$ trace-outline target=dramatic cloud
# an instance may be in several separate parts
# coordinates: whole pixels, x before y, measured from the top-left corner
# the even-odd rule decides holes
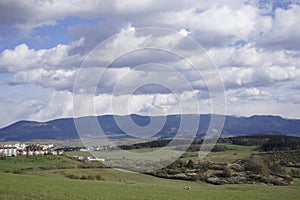
[[[15,74],[9,81],[10,85],[23,84],[34,84],[42,86],[46,88],[51,87],[51,88],[55,88],[57,90],[72,90],[73,85],[76,73],[76,71],[74,70],[64,71],[66,70],[52,70],[48,71],[44,69],[33,69],[35,70],[22,71]]]
[[[217,83],[217,76],[220,75],[224,83],[228,114],[248,115],[255,114],[276,114],[288,117],[300,117],[295,111],[300,109],[300,98],[298,94],[300,89],[300,7],[298,1],[250,1],[230,0],[208,1],[204,0],[160,1],[115,0],[111,1],[78,0],[72,1],[39,1],[35,0],[23,1],[9,0],[0,2],[0,65],[1,111],[8,114],[5,120],[0,121],[0,126],[21,119],[45,120],[73,115],[73,97],[80,97],[80,115],[116,113],[121,114],[135,113],[156,115],[160,114],[189,113],[208,113],[212,111],[212,101],[209,86],[215,87]],[[141,34],[140,27],[161,27],[161,33]],[[199,53],[193,44],[186,42],[188,36],[206,49]],[[205,50],[218,68],[217,74],[210,66],[209,59],[205,59]],[[199,74],[188,61],[201,63]],[[200,112],[191,102],[195,96],[200,106]],[[179,33],[162,34],[166,29],[172,29]],[[75,81],[82,89],[73,91]],[[144,49],[148,46],[156,46],[163,49]],[[39,48],[39,40],[48,43]],[[26,98],[19,95],[26,90]],[[96,102],[87,102],[90,96]],[[114,110],[110,107],[113,100],[115,103]],[[95,108],[91,109],[89,105],[95,103]],[[167,46],[170,51],[162,50]],[[102,44],[100,49],[94,48]],[[180,56],[173,52],[179,52]]]
[[[43,49],[37,50],[31,49],[25,44],[21,44],[17,46],[12,50],[7,49],[3,51],[0,55],[0,72],[17,72],[23,70],[38,68],[48,69],[59,68],[64,68],[77,67],[81,64],[81,59],[79,55],[69,55],[69,51],[75,47],[83,43],[83,39],[72,43],[72,44],[68,45],[57,45],[56,47],[49,49]]]
[[[280,8],[275,11],[274,18],[271,29],[259,40],[258,39],[258,44],[265,47],[281,49],[283,48],[286,49],[295,49],[299,50],[300,44],[300,31],[298,27],[300,26],[300,5],[292,5],[287,9],[282,9]]]

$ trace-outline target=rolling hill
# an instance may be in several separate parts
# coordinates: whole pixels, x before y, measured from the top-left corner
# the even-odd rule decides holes
[[[171,137],[176,134],[180,124],[181,115],[168,115],[166,117],[166,121],[162,129],[159,127],[146,128],[151,121],[149,117],[137,115],[116,116],[110,115],[97,116],[97,118],[103,131],[108,137],[126,137],[134,135],[135,136],[148,136],[149,133],[153,132],[155,137]],[[45,122],[25,121],[20,121],[6,127],[0,129],[0,140],[5,141],[23,141],[37,139],[53,139],[57,140],[74,139],[79,139],[73,118],[64,118]],[[225,122],[222,134],[224,136],[246,135],[257,134],[282,134],[300,136],[300,119],[286,119],[279,116],[256,115],[249,117],[245,117],[225,116]],[[206,134],[211,117],[211,114],[200,115],[200,120],[197,133],[198,138]],[[86,136],[92,136],[99,133],[99,130],[95,129],[89,124],[91,117],[83,117],[75,119],[81,121],[85,128]],[[145,126],[144,129],[138,127],[136,128],[126,124],[128,119],[132,119],[136,124],[142,127]],[[126,133],[121,130],[114,119],[114,116],[127,129]],[[182,130],[183,134],[188,134],[194,130],[184,127],[186,128]],[[184,115],[192,120],[199,116],[195,115]],[[154,120],[161,120],[165,117],[156,116],[151,119]]]

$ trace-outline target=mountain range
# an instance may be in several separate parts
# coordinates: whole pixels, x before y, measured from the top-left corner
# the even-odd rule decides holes
[[[132,135],[137,137],[142,136],[149,136],[148,134],[153,132],[155,137],[173,137],[178,132],[182,117],[187,117],[192,120],[196,119],[200,115],[181,115],[153,116],[151,117],[132,114],[123,116],[105,115],[96,117],[105,135],[112,138],[132,137]],[[0,141],[25,141],[37,139],[52,139],[56,140],[79,139],[79,136],[74,122],[74,118],[63,118],[45,122],[27,121],[20,121],[6,127],[0,129]],[[279,116],[263,115],[254,115],[256,116],[247,117],[225,116],[225,122],[222,131],[223,136],[251,135],[256,134],[280,134],[300,136],[300,119],[286,119]],[[90,125],[90,120],[95,119],[95,117],[86,116],[86,117],[76,118],[75,121],[80,121],[84,128],[85,133],[87,137],[91,136],[92,137],[99,133],[99,130]],[[196,131],[197,131],[196,136],[201,137],[205,135],[208,129],[209,123],[212,116],[211,114],[201,114],[199,124]],[[152,120],[166,120],[162,128],[153,126],[147,127]],[[187,134],[195,130],[186,127],[182,130],[183,134]],[[133,120],[138,126],[125,125],[129,119]],[[125,131],[118,126],[115,119],[124,127],[130,132]]]

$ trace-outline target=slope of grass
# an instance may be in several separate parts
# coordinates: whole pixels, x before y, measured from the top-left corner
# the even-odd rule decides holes
[[[228,150],[221,152],[210,152],[206,158],[205,159],[213,162],[222,163],[231,163],[238,159],[242,159],[247,157],[251,154],[255,153],[259,153],[258,146],[246,146],[230,144],[226,144]]]
[[[6,157],[2,159],[0,159],[0,172],[7,171],[11,171],[17,169],[26,169],[31,168],[32,170],[37,169],[41,167],[55,167],[70,168],[74,168],[79,167],[80,163],[71,159],[67,158],[63,156],[58,156],[47,155],[43,156],[38,156],[24,157],[20,156],[14,157]]]
[[[76,169],[34,170],[26,170],[21,174],[3,173],[9,169],[29,168],[38,169],[42,166],[44,167],[55,166],[74,166],[81,164],[77,162],[62,156],[45,156],[43,157],[23,157],[7,158],[4,160],[0,160],[0,180],[3,183],[0,188],[0,199],[83,199],[164,199],[222,199],[256,199],[254,200],[263,199],[299,199],[300,193],[300,180],[295,178],[295,183],[289,186],[283,187],[259,185],[225,185],[217,186],[200,182],[193,182],[178,180],[164,179],[142,174],[112,169]],[[72,175],[70,174],[86,177],[100,175],[101,180],[88,180],[72,179],[66,175]],[[192,190],[185,190],[184,186],[190,186]]]
[[[63,156],[44,156],[42,157],[13,157],[0,160],[0,180],[3,183],[0,188],[0,199],[94,199],[176,199],[225,199],[256,199],[254,200],[283,199],[299,199],[300,195],[300,179],[296,179],[292,185],[288,186],[244,185],[222,185],[218,186],[199,182],[193,182],[159,178],[143,174],[104,168],[105,169],[84,169],[78,168],[82,163],[67,158]],[[243,158],[248,156],[252,153],[258,153],[256,146],[245,146],[226,144],[229,150],[222,152],[211,152],[205,159],[217,162],[232,162],[237,159]],[[71,179],[69,175],[74,175],[78,177],[95,177],[99,174],[100,180],[91,180]],[[22,168],[26,170],[21,174],[3,173],[10,170]],[[39,170],[54,166],[61,166],[63,169],[45,170]],[[135,153],[143,153],[150,150],[134,150]],[[190,186],[192,190],[184,190],[185,186]],[[198,152],[187,152],[196,158],[193,154]]]
[[[115,177],[108,181],[73,180],[62,177],[54,176],[42,176],[30,174],[26,174],[18,175],[14,174],[0,173],[0,179],[4,184],[0,188],[0,193],[1,199],[89,199],[163,199],[226,199],[263,199],[267,200],[270,199],[299,199],[300,192],[298,179],[294,185],[287,187],[273,187],[258,185],[226,185],[218,186],[195,182],[168,180],[145,176],[146,175],[128,173],[126,178],[132,178],[139,181],[133,183],[123,182],[114,182]],[[117,177],[120,171],[111,172],[109,176]],[[187,185],[190,185],[192,189],[187,191],[182,188]],[[123,173],[122,177],[125,178]]]

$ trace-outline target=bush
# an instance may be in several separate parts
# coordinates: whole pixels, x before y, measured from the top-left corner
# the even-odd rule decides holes
[[[83,175],[79,178],[82,180],[88,180],[88,176]]]
[[[13,172],[11,173],[16,174],[22,174],[24,171],[21,169],[15,169],[11,171]]]
[[[210,163],[208,162],[201,162],[198,166],[197,172],[200,172],[198,173],[202,172],[206,172],[210,167]]]
[[[294,169],[292,169],[290,173],[291,176],[295,178],[300,178],[300,170]]]
[[[245,166],[245,170],[248,171],[254,172],[254,173],[263,175],[267,175],[269,174],[269,170],[266,166],[263,161],[258,158],[255,158],[251,156],[247,161],[246,159]]]
[[[101,175],[97,174],[99,175],[96,175],[95,179],[96,177],[96,180],[102,180],[102,179]]]
[[[0,160],[5,160],[6,158],[3,153],[0,153]]]
[[[187,162],[186,167],[190,169],[194,169],[195,165],[195,162],[194,161],[190,159],[190,160]]]
[[[283,169],[280,164],[276,162],[273,163],[270,163],[269,165],[269,169],[274,173],[285,173],[284,167]]]
[[[203,175],[202,174],[199,174],[192,176],[191,180],[194,181],[198,181],[201,180],[199,181],[203,180]]]
[[[230,168],[226,167],[225,167],[223,171],[222,176],[227,178],[232,176],[232,172]]]
[[[218,144],[214,146],[212,150],[212,152],[218,152],[227,151],[228,149],[226,145],[218,145]]]
[[[77,175],[73,174],[69,174],[65,176],[68,178],[73,179],[79,179],[81,178]]]

